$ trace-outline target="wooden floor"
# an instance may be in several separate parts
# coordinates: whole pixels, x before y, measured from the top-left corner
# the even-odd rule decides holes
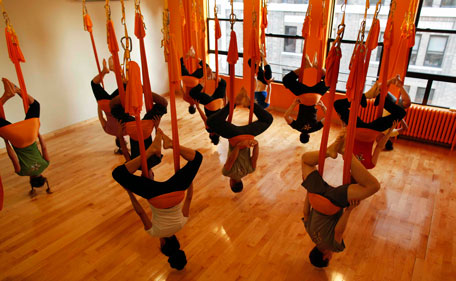
[[[445,148],[401,140],[396,142],[394,151],[382,153],[377,167],[373,171],[382,184],[381,190],[371,198],[365,201],[354,211],[345,236],[346,250],[335,256],[326,270],[315,269],[308,261],[308,253],[313,246],[301,222],[304,192],[301,186],[300,157],[304,151],[318,148],[321,132],[312,135],[310,144],[301,145],[297,133],[286,125],[281,114],[274,114],[275,119],[271,128],[258,138],[260,142],[260,155],[257,171],[244,179],[245,190],[240,194],[233,194],[221,172],[227,149],[226,139],[217,146],[211,145],[198,116],[188,114],[184,103],[178,102],[181,143],[199,150],[204,156],[202,167],[194,182],[195,190],[189,223],[177,234],[189,261],[184,271],[175,271],[168,266],[167,258],[160,253],[158,240],[147,235],[122,188],[115,183],[111,176],[112,167],[122,162],[122,158],[114,153],[114,139],[103,133],[97,122],[88,123],[78,129],[47,139],[52,162],[46,173],[55,193],[48,195],[42,190],[38,190],[38,196],[32,199],[28,195],[28,183],[26,178],[16,176],[5,153],[0,154],[0,169],[5,189],[5,205],[0,214],[0,280],[318,280],[456,280],[456,154]],[[342,164],[340,158],[328,161],[325,178],[332,184],[340,184]],[[172,173],[171,154],[166,150],[163,164],[154,171],[158,180],[164,180]],[[169,113],[161,123],[165,133],[171,134]],[[247,114],[245,110],[235,116],[247,120]],[[337,128],[331,132],[330,140],[335,139]],[[142,201],[143,206],[150,212],[146,202]]]

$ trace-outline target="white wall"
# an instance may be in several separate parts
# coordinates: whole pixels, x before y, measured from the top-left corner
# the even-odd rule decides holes
[[[81,1],[73,0],[4,0],[4,5],[19,38],[21,47],[27,63],[21,64],[29,94],[35,97],[41,103],[41,133],[47,133],[96,116],[96,103],[91,90],[90,81],[97,73],[96,66],[89,35],[83,28]],[[146,26],[146,36],[145,40],[152,90],[160,94],[168,91],[167,65],[164,60],[163,51],[160,47],[162,20],[163,1],[157,0],[148,0],[141,3]],[[106,42],[106,24],[104,5],[104,1],[87,2],[87,7],[94,25],[93,31],[100,59],[108,58],[110,54]],[[0,54],[1,76],[9,79],[18,85],[14,66],[9,59],[3,32],[4,24],[1,20],[2,33],[0,37]],[[134,1],[128,0],[126,3],[127,22],[129,34],[133,42],[132,59],[140,64],[139,43],[134,34]],[[14,122],[24,119],[24,114],[20,99],[16,98],[10,100],[5,106],[5,113],[9,121]],[[111,1],[112,16],[118,40],[123,36],[123,27],[120,22],[121,14],[120,1]],[[109,74],[104,83],[109,93],[116,88],[114,74]],[[122,61],[123,52],[119,52]],[[4,87],[0,86],[1,95]],[[5,146],[1,141],[0,146]]]

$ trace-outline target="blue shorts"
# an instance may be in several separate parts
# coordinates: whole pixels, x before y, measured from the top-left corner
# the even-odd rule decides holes
[[[255,92],[255,99],[258,104],[264,109],[266,109],[269,105],[269,103],[266,103],[267,93],[266,91],[261,91],[259,92]]]

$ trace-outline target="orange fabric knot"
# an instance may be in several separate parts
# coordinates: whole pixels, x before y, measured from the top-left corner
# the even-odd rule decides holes
[[[384,36],[384,47],[387,48],[391,47],[393,43],[393,22],[390,20],[388,20],[387,27],[386,25]]]
[[[177,205],[184,200],[185,195],[185,191],[176,191],[174,192],[168,193],[149,199],[148,200],[149,203],[156,208],[163,209],[165,209],[173,207]]]
[[[19,42],[17,36],[13,33],[8,31],[8,28],[5,28],[5,33],[7,44],[7,45],[9,56],[13,63],[20,62],[25,62],[25,59],[19,45]]]
[[[140,13],[136,13],[135,16],[135,36],[139,39],[144,38],[146,34],[145,31],[144,25],[142,17]]]
[[[310,30],[311,20],[309,16],[306,16],[303,26],[302,31],[302,36],[303,38],[307,38],[309,36],[310,32]]]
[[[119,46],[117,42],[114,26],[112,20],[111,20],[107,23],[108,41],[108,47],[111,53],[119,52]]]
[[[143,101],[142,96],[143,90],[141,82],[141,73],[139,65],[135,61],[130,61],[129,64],[129,74],[128,72],[129,80],[127,86],[125,104],[125,112],[131,115],[139,115],[142,109]]]
[[[335,46],[332,46],[331,50],[329,51],[328,56],[326,62],[326,70],[325,84],[329,87],[332,83],[332,81],[336,80],[337,82],[340,64],[340,60],[342,56],[340,48]]]
[[[309,202],[312,207],[312,208],[321,213],[327,215],[333,215],[340,211],[342,209],[341,208],[335,205],[328,199],[318,194],[312,193],[308,193]]]
[[[93,30],[93,24],[89,15],[90,14],[86,14],[85,16],[84,14],[84,24],[88,32],[92,32]]]
[[[369,50],[372,50],[376,48],[378,44],[378,40],[380,29],[380,24],[378,19],[375,19],[373,22],[366,41],[366,45]]]
[[[237,39],[235,31],[233,30],[230,35],[230,41],[228,53],[227,58],[227,62],[230,64],[235,65],[239,58],[238,54]]]
[[[19,148],[23,148],[29,146],[35,142],[39,132],[40,123],[39,118],[32,118],[21,121],[4,126],[0,128],[0,137],[1,137],[9,141],[14,147]]]
[[[215,18],[215,38],[217,39],[221,38],[222,35],[220,25],[218,18]]]

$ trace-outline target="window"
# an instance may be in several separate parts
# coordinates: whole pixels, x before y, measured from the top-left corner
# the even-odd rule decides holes
[[[456,7],[456,0],[442,0],[441,3],[441,7]]]
[[[296,39],[286,38],[285,37],[284,44],[284,52],[296,52]],[[285,26],[285,34],[288,35],[297,35],[297,27],[295,26]]]
[[[426,88],[422,87],[418,87],[417,90],[415,98],[414,97],[413,102],[418,103],[423,103],[423,100],[425,93]],[[432,100],[434,95],[435,89],[431,89],[431,91],[428,98],[428,103],[432,103]]]
[[[416,65],[416,61],[419,48],[421,39],[421,34],[416,34],[415,37],[415,44],[412,49],[412,51],[410,57],[410,62],[408,62],[412,65]]]
[[[308,1],[310,0],[282,0],[282,3],[295,4],[308,4]]]
[[[423,5],[423,7],[432,7],[433,0],[424,0]]]
[[[439,36],[431,35],[429,41],[427,49],[425,58],[424,63],[425,66],[440,67],[442,66],[446,45],[448,37],[446,36]]]

